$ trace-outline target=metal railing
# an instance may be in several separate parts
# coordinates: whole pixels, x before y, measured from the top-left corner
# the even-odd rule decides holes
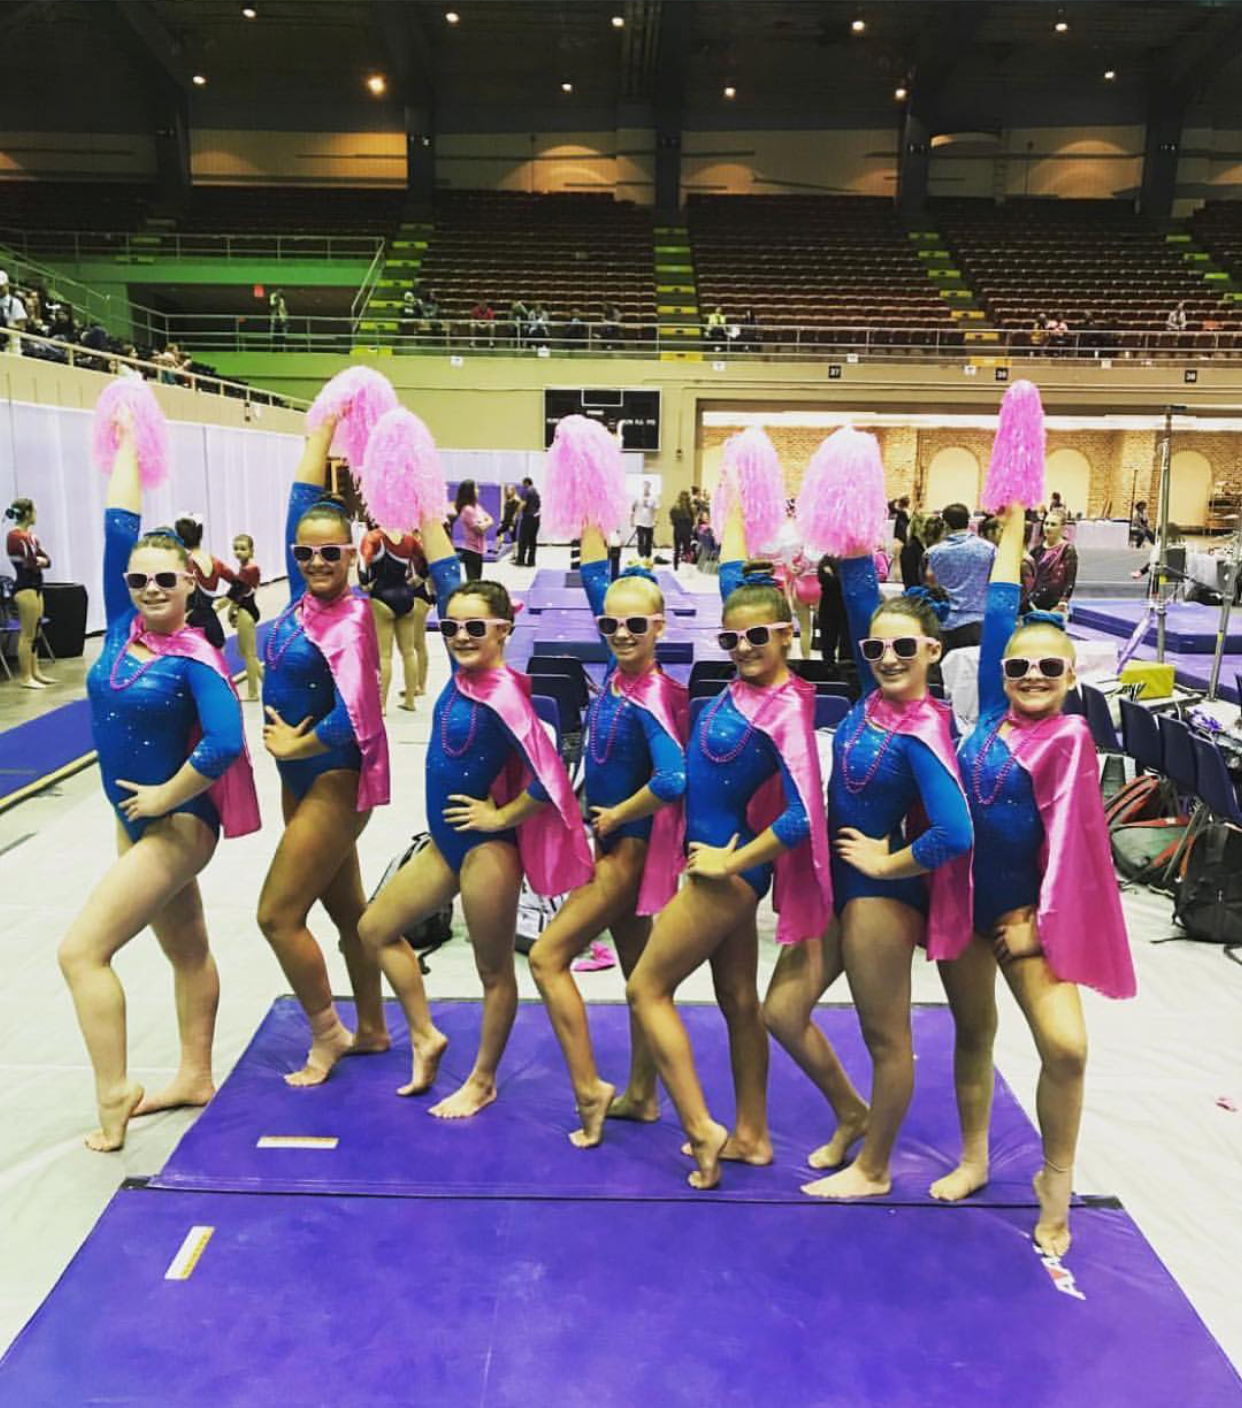
[[[384,270],[386,262],[386,246],[381,242],[374,255],[351,304],[350,315],[354,322],[355,330],[364,313],[371,296]]]
[[[105,373],[113,376],[122,375],[124,369],[131,369],[145,379],[202,393],[222,395],[255,405],[304,410],[311,402],[299,397],[277,393],[200,370],[174,368],[159,361],[135,357],[10,329],[0,329],[0,355],[6,350],[11,354]]]
[[[940,324],[918,327],[884,324],[815,326],[777,324],[739,327],[737,336],[714,335],[700,322],[555,323],[535,331],[502,318],[489,322],[460,317],[408,317],[372,312],[356,317],[296,316],[282,330],[266,315],[169,314],[168,337],[202,351],[289,351],[343,354],[368,347],[397,354],[593,355],[648,357],[671,352],[698,352],[705,361],[872,361],[1064,358],[1085,361],[1144,361],[1242,357],[1242,328],[1173,333],[1157,330],[1099,329],[1069,334],[1056,342],[1033,345],[1029,331]]]
[[[0,238],[23,254],[76,261],[106,259],[122,262],[149,261],[154,258],[183,260],[208,258],[229,261],[271,259],[278,262],[288,260],[371,260],[386,247],[382,236],[361,234],[313,235],[203,233],[156,229],[114,233],[85,231],[19,230],[0,226]]]

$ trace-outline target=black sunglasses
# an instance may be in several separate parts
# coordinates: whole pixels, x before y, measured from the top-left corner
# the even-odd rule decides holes
[[[1014,682],[1027,677],[1033,665],[1043,677],[1049,679],[1058,679],[1063,677],[1068,663],[1063,657],[1045,657],[1033,660],[1022,657],[1008,657],[1002,661],[1005,678]]]
[[[937,643],[925,636],[907,636],[889,639],[883,638],[864,638],[859,643],[862,657],[869,662],[876,663],[883,659],[886,647],[891,646],[894,654],[898,659],[909,660],[918,655],[919,645],[925,642],[931,644]]]
[[[454,638],[460,629],[473,639],[482,639],[486,634],[489,626],[508,626],[512,623],[503,618],[472,618],[460,620],[449,618],[440,621],[440,630],[443,636],[448,639]]]
[[[621,617],[606,615],[596,616],[597,626],[603,636],[613,636],[623,627],[629,634],[637,636],[646,634],[652,621],[660,621],[664,619],[663,615],[655,614],[651,615],[636,615]]]
[[[162,571],[150,574],[137,571],[128,571],[123,575],[130,591],[143,591],[151,581],[162,590],[169,591],[174,590],[180,581],[189,579],[190,573],[175,571]]]
[[[317,553],[325,564],[335,564],[340,561],[343,553],[349,550],[352,545],[346,544],[329,544],[314,546],[299,544],[292,544],[291,549],[294,560],[301,564],[308,564]]]
[[[785,629],[784,626],[773,627],[766,625],[757,625],[740,632],[735,630],[721,630],[717,637],[720,648],[727,652],[731,652],[737,648],[743,638],[753,647],[760,648],[769,644],[773,630]]]

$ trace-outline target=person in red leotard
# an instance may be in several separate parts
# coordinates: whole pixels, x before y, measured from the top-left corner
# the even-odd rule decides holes
[[[50,567],[50,560],[34,533],[36,511],[32,499],[18,497],[4,515],[10,524],[7,534],[6,548],[15,577],[14,601],[18,611],[20,628],[18,641],[19,683],[23,688],[38,689],[55,682],[41,672],[35,647],[39,626],[43,613],[43,572]]]
[[[223,584],[234,585],[238,580],[236,574],[202,546],[203,534],[203,522],[197,515],[183,514],[175,522],[176,533],[185,544],[189,557],[190,570],[194,578],[195,588],[191,595],[186,619],[188,624],[202,630],[210,643],[219,650],[224,645],[224,631],[216,612],[215,599],[222,596],[228,588]]]
[[[239,650],[245,663],[247,682],[247,701],[254,702],[259,701],[262,672],[257,652],[256,627],[260,614],[256,593],[262,579],[261,569],[254,559],[254,540],[249,534],[241,533],[234,537],[233,549],[238,565],[234,580],[222,605],[227,611],[228,622],[237,632]]]

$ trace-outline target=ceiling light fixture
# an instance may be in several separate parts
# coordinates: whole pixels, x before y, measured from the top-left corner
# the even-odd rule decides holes
[[[241,13],[246,20],[253,20],[257,18],[257,10],[252,6],[247,5],[242,7]]]
[[[851,29],[854,34],[861,34],[865,32],[867,26],[864,18],[858,17],[853,20],[851,24]]]
[[[450,25],[457,25],[461,19],[457,12],[451,10],[444,13],[444,17],[446,22]]]
[[[908,96],[908,89],[903,85],[899,85],[894,91],[894,98],[898,101],[904,101]]]
[[[1068,22],[1063,19],[1058,19],[1054,25],[1054,29],[1056,33],[1061,34],[1068,32],[1069,27]]]
[[[723,92],[723,96],[727,99],[731,100],[735,98],[737,91],[735,87],[730,85],[724,87]]]
[[[625,18],[621,15],[618,14],[611,17],[611,24],[614,29],[622,29],[625,25]]]
[[[200,87],[206,86],[208,80],[203,74],[195,73],[192,77],[192,81],[195,86]]]
[[[1104,80],[1109,81],[1115,80],[1117,76],[1116,70],[1110,68],[1105,70],[1103,74]]]
[[[373,96],[381,96],[386,92],[387,86],[386,78],[380,74],[372,74],[366,80],[366,86]]]
[[[565,81],[561,83],[561,91],[565,94],[572,94],[573,90],[573,82]]]

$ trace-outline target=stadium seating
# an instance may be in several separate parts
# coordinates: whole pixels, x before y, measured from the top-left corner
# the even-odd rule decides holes
[[[691,196],[688,203],[688,223],[698,285],[699,308],[706,314],[719,305],[731,323],[752,309],[759,333],[745,336],[765,347],[797,341],[827,344],[873,341],[912,345],[960,341],[948,305],[931,282],[890,201],[880,198],[821,196]]]

